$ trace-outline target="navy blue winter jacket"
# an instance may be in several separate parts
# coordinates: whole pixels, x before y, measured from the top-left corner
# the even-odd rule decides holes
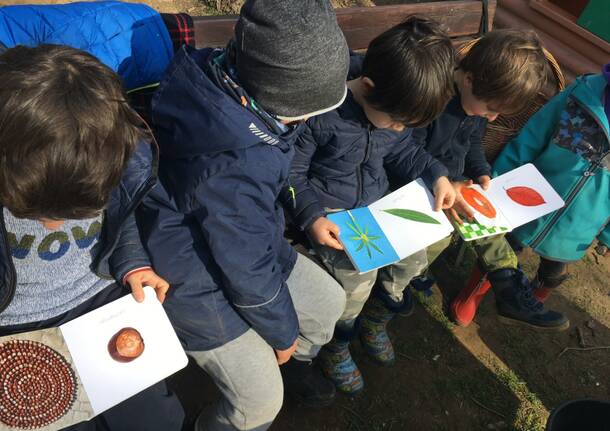
[[[442,164],[435,160],[420,146],[414,144],[411,137],[411,129],[406,129],[402,132],[396,132],[389,129],[376,129],[368,120],[362,108],[349,90],[345,102],[334,111],[311,118],[297,140],[295,156],[291,167],[290,184],[294,190],[294,200],[289,194],[284,195],[285,206],[289,211],[295,224],[303,230],[319,217],[325,215],[325,208],[354,208],[368,205],[384,196],[389,189],[388,174],[405,184],[421,176],[429,185],[441,176],[447,176],[447,170]]]
[[[102,228],[99,242],[93,250],[91,269],[102,278],[113,278],[120,282],[127,273],[134,269],[151,265],[149,258],[141,242],[134,214],[135,209],[156,182],[157,162],[157,148],[145,142],[141,142],[130,160],[118,187],[113,190],[108,204],[104,212]],[[8,243],[7,234],[0,204],[0,313],[4,310],[13,299],[17,282],[16,273]]]
[[[491,175],[491,169],[485,157],[482,141],[487,123],[486,118],[475,116],[468,116],[462,108],[460,95],[456,94],[450,101],[441,115],[425,128],[413,129],[413,139],[420,144],[434,157],[445,165],[449,172],[449,180],[461,180],[467,178],[475,179],[482,175]]]
[[[280,206],[276,203],[279,192],[286,182],[293,153],[293,142],[299,130],[294,129],[279,136],[257,115],[243,106],[212,74],[211,63],[222,53],[211,49],[197,50],[183,46],[176,54],[152,101],[152,119],[161,149],[159,183],[146,200],[139,215],[145,242],[156,271],[173,285],[165,302],[166,311],[187,350],[209,350],[227,343],[252,328],[273,348],[285,349],[291,346],[298,334],[297,317],[285,282],[296,260],[296,253],[283,237],[284,217]]]
[[[482,144],[482,138],[485,132],[487,121],[484,117],[468,116],[462,107],[459,93],[450,100],[450,101],[441,115],[426,127],[413,129],[413,140],[424,146],[427,152],[447,167],[450,180],[461,180],[467,178],[476,179],[479,175],[491,175],[491,169],[486,160]],[[349,79],[354,79],[362,75],[362,67],[364,58],[363,54],[351,53],[350,60]],[[391,177],[392,185],[396,186],[400,185],[400,178]]]

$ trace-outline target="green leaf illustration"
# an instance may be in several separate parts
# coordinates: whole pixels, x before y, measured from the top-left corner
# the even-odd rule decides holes
[[[374,249],[380,253],[383,254],[382,250],[372,242],[370,242],[369,245]]]
[[[346,222],[347,226],[357,235],[355,236],[350,236],[349,239],[360,243],[355,251],[358,252],[364,248],[369,258],[372,259],[371,249],[375,250],[382,254],[384,254],[382,250],[374,244],[374,241],[379,239],[380,236],[373,235],[369,235],[369,227],[365,226],[364,230],[360,227],[356,220],[350,211],[347,211],[347,213],[350,218],[351,222]]]
[[[441,224],[438,220],[424,213],[417,211],[413,210],[396,208],[397,209],[387,209],[383,211],[395,216],[403,218],[409,220],[417,222],[433,224]]]

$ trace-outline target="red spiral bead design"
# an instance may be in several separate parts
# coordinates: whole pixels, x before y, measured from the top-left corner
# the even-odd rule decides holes
[[[67,360],[60,353],[45,345],[37,342],[26,340],[11,340],[0,345],[0,422],[12,427],[24,429],[35,429],[53,423],[65,415],[73,405],[77,394],[77,384],[75,374]]]

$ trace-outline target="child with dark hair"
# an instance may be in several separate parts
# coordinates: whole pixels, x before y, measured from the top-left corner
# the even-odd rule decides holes
[[[285,198],[285,207],[298,227],[307,232],[317,253],[329,271],[341,284],[347,295],[347,303],[336,326],[333,340],[323,348],[321,355],[323,370],[342,392],[353,394],[363,389],[363,378],[349,352],[349,342],[357,333],[356,320],[359,316],[361,339],[367,353],[383,365],[391,365],[394,361],[394,351],[385,329],[387,323],[397,313],[410,314],[413,306],[412,300],[405,289],[411,279],[426,267],[425,250],[381,270],[360,274],[355,270],[337,239],[338,227],[325,217],[333,209],[348,209],[369,205],[388,193],[388,173],[394,174],[405,184],[422,176],[434,190],[436,210],[452,207],[455,192],[446,177],[447,169],[411,141],[411,127],[427,124],[439,114],[453,93],[454,51],[450,40],[433,21],[412,16],[405,22],[390,29],[372,41],[364,58],[362,76],[348,82],[348,94],[344,103],[335,110],[309,120],[303,133],[299,136],[289,179],[294,194]],[[376,284],[374,296],[362,310]]]
[[[589,247],[596,242],[596,253],[607,256],[610,240],[610,64],[606,64],[601,74],[581,76],[571,85],[552,99],[531,118],[516,138],[509,142],[494,163],[494,173],[500,174],[526,163],[533,163],[565,201],[565,207],[518,228],[513,233],[513,237],[520,245],[531,247],[541,258],[534,284],[534,296],[541,302],[545,301],[550,293],[568,278],[567,263],[581,259]]]
[[[156,269],[173,284],[165,308],[188,353],[213,378],[223,395],[220,401],[200,414],[195,428],[210,430],[263,430],[269,427],[282,406],[285,391],[310,406],[331,404],[336,388],[311,364],[323,344],[329,341],[346,299],[339,285],[322,269],[306,257],[297,253],[284,238],[284,214],[277,198],[286,181],[296,139],[304,119],[333,109],[345,99],[349,56],[347,45],[329,0],[246,0],[235,28],[235,38],[226,49],[195,49],[183,46],[177,53],[152,102],[152,118],[161,148],[160,183],[150,195],[140,213],[146,241]]]
[[[461,59],[454,75],[456,94],[439,117],[426,127],[414,130],[413,136],[429,153],[446,166],[457,193],[454,210],[470,218],[472,213],[458,190],[474,181],[486,189],[491,179],[491,169],[486,160],[482,144],[482,139],[488,121],[494,121],[500,113],[509,114],[521,111],[545,87],[548,71],[547,61],[539,41],[534,33],[511,30],[497,30],[484,35]],[[540,303],[533,298],[530,284],[518,266],[517,257],[503,235],[472,241],[482,270],[487,275],[495,294],[499,319],[505,323],[522,324],[542,330],[562,330],[568,327],[569,321],[560,313],[544,309]],[[457,322],[464,325],[470,323],[473,317],[472,310],[477,308],[476,295],[468,295],[464,293],[452,305],[452,313]],[[429,247],[429,261],[433,260],[447,245],[446,241]],[[465,288],[469,291],[477,288],[478,284],[471,284]]]
[[[159,300],[163,300],[170,285],[152,270],[149,258],[140,241],[133,211],[155,183],[156,148],[148,140],[139,117],[127,105],[119,76],[89,54],[72,48],[54,45],[33,47],[18,46],[0,54],[0,175],[0,200],[2,207],[0,233],[0,336],[58,326],[123,296],[130,286],[136,299],[143,300],[142,285],[149,285],[156,289]],[[153,429],[178,430],[182,427],[183,412],[176,398],[169,394],[163,382],[144,391],[88,422],[71,428],[76,430],[98,425],[112,429],[149,430]]]

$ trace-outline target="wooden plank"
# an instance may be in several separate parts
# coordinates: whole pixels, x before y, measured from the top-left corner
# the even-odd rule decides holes
[[[441,23],[448,32],[451,37],[460,38],[467,36],[472,37],[478,34],[482,15],[482,2],[478,0],[461,0],[385,6],[337,9],[337,19],[346,36],[350,49],[365,49],[373,38],[387,29],[403,21],[410,15],[417,14],[434,19]],[[213,17],[194,17],[196,44],[199,47],[209,46],[214,47],[224,47],[233,35],[237,16],[217,16]],[[496,0],[489,0],[489,28],[491,28],[496,7]]]
[[[237,20],[237,16],[230,15],[232,16],[200,17],[194,17],[195,39],[196,47],[224,47],[233,36],[234,34],[234,27]]]
[[[463,0],[459,1],[450,1],[375,7],[371,8],[357,8],[337,9],[337,15],[338,21],[346,36],[350,49],[365,49],[373,38],[389,28],[403,21],[409,16],[415,14],[424,16],[438,21],[445,29],[451,37],[473,36],[478,34],[480,26],[482,13],[482,4],[480,0]],[[495,11],[495,1],[490,1],[490,14],[492,18]]]

